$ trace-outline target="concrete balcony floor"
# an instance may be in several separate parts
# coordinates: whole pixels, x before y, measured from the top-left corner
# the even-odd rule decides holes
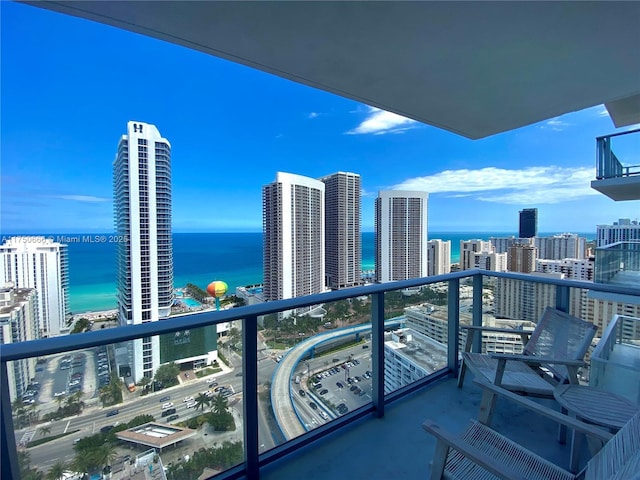
[[[261,480],[301,479],[307,480],[346,479],[394,480],[428,478],[430,466],[436,443],[434,438],[421,428],[423,421],[428,418],[434,420],[452,433],[460,433],[467,427],[469,420],[478,418],[481,390],[472,380],[474,376],[468,375],[463,388],[458,389],[455,379],[451,378],[440,381],[391,404],[386,407],[384,419],[367,417],[264,468],[260,476]],[[568,468],[570,445],[560,445],[557,440],[557,424],[501,398],[497,403],[492,426],[501,433],[561,467]],[[537,401],[558,410],[555,401],[541,399]]]

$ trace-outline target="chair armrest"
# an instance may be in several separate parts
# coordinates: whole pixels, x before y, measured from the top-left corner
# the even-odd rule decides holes
[[[563,359],[548,357],[544,357],[529,355],[507,354],[491,354],[492,358],[499,360],[503,359],[508,360],[520,361],[531,364],[553,364],[579,367],[584,365],[584,360],[575,360]]]
[[[613,434],[599,427],[579,421],[572,417],[560,413],[541,404],[531,400],[524,396],[518,395],[503,388],[481,380],[473,379],[483,390],[496,394],[537,413],[558,423],[605,442],[611,439]]]
[[[444,430],[438,425],[428,418],[422,425],[423,429],[451,448],[455,449],[464,456],[491,473],[505,480],[528,480],[523,476],[512,470],[506,465],[497,462],[491,457],[481,450],[469,444],[462,439],[451,434]],[[484,426],[488,431],[489,427]]]

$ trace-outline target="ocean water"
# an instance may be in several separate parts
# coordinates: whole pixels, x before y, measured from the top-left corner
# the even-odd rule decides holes
[[[230,293],[235,292],[236,287],[262,283],[262,233],[177,233],[173,235],[174,281],[175,287],[183,287],[188,283],[193,283],[204,289],[213,280],[223,280],[228,284]],[[68,243],[69,259],[69,292],[70,308],[73,313],[111,309],[116,308],[116,243],[86,243]],[[491,233],[440,232],[429,232],[429,239],[451,240],[451,262],[459,262],[459,245],[461,240],[481,238],[485,240],[492,236],[510,236],[514,233],[495,232]],[[362,270],[371,270],[375,269],[374,240],[374,232],[363,232],[362,237]],[[589,239],[593,236],[581,234]]]

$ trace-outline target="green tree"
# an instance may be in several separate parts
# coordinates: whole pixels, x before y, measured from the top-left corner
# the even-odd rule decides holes
[[[223,396],[218,394],[219,395],[215,395],[211,402],[212,406],[212,411],[217,414],[220,415],[227,413],[228,406],[228,402],[227,398]]]
[[[160,383],[166,388],[177,384],[178,382],[177,378],[180,372],[179,366],[173,362],[163,365],[158,368],[154,377],[156,381]]]
[[[62,460],[58,460],[51,468],[46,475],[46,480],[60,480],[64,478],[64,473],[67,469],[67,465]]]
[[[196,404],[195,406],[195,410],[199,410],[204,411],[204,408],[209,406],[211,402],[211,401],[208,396],[204,395],[205,394],[200,393],[194,400]]]
[[[78,319],[75,324],[73,329],[71,330],[70,334],[80,333],[84,332],[90,324],[89,320],[87,318],[81,317],[83,318]]]
[[[40,428],[41,436],[44,437],[48,435],[51,431],[51,427],[49,426],[44,426]]]

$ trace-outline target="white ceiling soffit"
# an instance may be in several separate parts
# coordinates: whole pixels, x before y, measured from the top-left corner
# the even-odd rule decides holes
[[[604,103],[615,118],[617,127],[638,121],[639,112],[633,113],[633,99],[640,95],[640,2],[308,2],[82,1],[28,2],[33,5],[96,21],[178,44],[249,66],[463,135],[473,140]]]

